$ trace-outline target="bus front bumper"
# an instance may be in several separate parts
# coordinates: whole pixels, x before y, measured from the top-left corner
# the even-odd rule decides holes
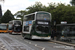
[[[33,39],[41,39],[50,40],[52,38],[50,36],[46,37],[41,37],[33,35],[32,38]]]
[[[21,34],[21,32],[12,32],[12,34]]]

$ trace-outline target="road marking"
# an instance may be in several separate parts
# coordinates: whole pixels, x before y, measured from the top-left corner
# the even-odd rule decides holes
[[[8,49],[3,49],[6,50]]]
[[[3,45],[3,43],[0,43],[0,45]]]
[[[52,48],[57,48],[68,49],[75,49],[74,47],[68,46],[55,46]]]
[[[31,44],[31,42],[28,43]]]
[[[29,42],[24,40],[24,42],[29,43],[27,44],[35,45],[33,46],[43,49],[41,50],[45,50],[45,47],[37,46],[39,45]],[[16,36],[15,38],[17,39]]]
[[[18,46],[20,49],[26,49],[26,50],[31,50],[31,49],[34,50],[35,50],[30,47],[28,45],[24,44],[25,43],[20,42],[17,40],[16,39],[19,39],[17,38],[15,39],[12,37],[8,39],[5,38],[5,37],[3,37],[4,40],[3,41],[5,42],[5,44],[9,44],[7,46],[10,46],[10,48],[8,47],[9,50],[13,50],[13,49],[16,49]],[[19,47],[19,46],[22,46],[22,47]],[[12,41],[10,41],[11,39]],[[7,50],[6,48],[5,50]],[[4,47],[3,50],[4,50]],[[7,41],[7,40],[9,40]],[[8,38],[8,37],[7,37]],[[13,40],[14,39],[14,40]],[[8,42],[9,41],[9,42]],[[28,41],[27,42],[28,42]],[[10,42],[10,43],[9,42]],[[12,43],[13,42],[13,43]],[[3,47],[3,46],[2,46]],[[16,47],[16,48],[15,47]]]
[[[0,48],[5,48],[5,45],[4,45]]]
[[[34,45],[37,46],[37,44]]]
[[[42,48],[42,50],[45,50],[45,48]]]
[[[65,49],[75,49],[74,47],[66,46],[65,45]]]
[[[30,44],[36,46],[34,47],[42,48],[40,49],[45,50],[45,47],[38,46],[37,44],[34,44],[30,42],[23,40],[26,42]]]

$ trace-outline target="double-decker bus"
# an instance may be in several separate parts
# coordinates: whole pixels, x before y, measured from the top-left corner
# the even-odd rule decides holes
[[[9,21],[8,30],[9,33],[12,34],[21,34],[22,30],[22,24],[21,20],[11,20],[13,21]]]
[[[6,24],[0,24],[0,33],[7,33],[8,31],[8,25]]]
[[[45,39],[50,40],[51,38],[51,13],[50,13],[43,11],[37,11],[39,12],[32,13],[24,16],[23,21],[22,35],[24,38],[35,39]]]

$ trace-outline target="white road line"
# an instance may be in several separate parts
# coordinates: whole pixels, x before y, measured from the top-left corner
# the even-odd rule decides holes
[[[34,44],[30,42],[23,40],[26,42],[30,44],[36,46],[34,47],[42,48],[40,49],[45,50],[45,47],[38,46],[37,44]]]
[[[45,50],[45,48],[42,48],[42,50]]]
[[[35,50],[28,46],[29,46],[23,43],[18,41],[18,40],[16,40],[18,38],[14,39],[14,38],[9,38],[9,39],[11,39],[12,41],[15,42],[15,43],[10,43],[9,45],[8,43],[7,40],[3,40],[3,41],[5,44],[8,44],[7,46],[10,46],[12,48],[12,50],[15,48],[11,46],[17,46],[19,44],[19,46],[22,46],[22,48],[26,48],[27,50],[31,49],[34,50]],[[8,38],[8,36],[6,36]],[[13,45],[10,45],[13,44]],[[15,42],[15,41],[17,41]],[[15,45],[15,44],[17,44]],[[4,38],[3,38],[4,39]],[[14,40],[13,40],[14,39]],[[27,41],[28,42],[28,41]],[[17,42],[17,43],[16,43]],[[9,49],[9,48],[8,48]]]
[[[0,45],[3,45],[3,43],[0,43]]]
[[[34,45],[37,46],[37,44]]]
[[[1,48],[3,48],[1,49],[5,48],[5,46],[4,44]]]
[[[5,49],[3,50],[7,50],[9,49]]]
[[[31,42],[28,43],[31,44]]]
[[[33,46],[43,49],[41,50],[45,50],[45,48],[37,45],[37,44],[32,43],[24,40],[24,42],[29,43],[27,44],[35,45]],[[15,38],[16,38],[16,37],[15,36]]]

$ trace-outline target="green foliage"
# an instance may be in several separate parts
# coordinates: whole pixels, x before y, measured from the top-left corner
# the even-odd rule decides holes
[[[75,6],[75,0],[71,0],[70,2],[72,6]]]
[[[15,18],[21,18],[22,21],[23,19],[23,17],[26,13],[27,15],[27,12],[23,10],[19,11],[13,15],[17,17]]]
[[[62,4],[60,4],[56,7],[57,8],[51,11],[52,15],[52,19],[53,17],[52,21],[54,21],[54,19],[57,23],[58,24],[62,21],[67,21],[69,23],[74,23],[75,21],[75,16],[74,18],[75,14],[75,7],[73,7],[69,5],[67,5],[67,6],[61,3]]]
[[[14,19],[14,17],[10,11],[11,10],[7,10],[4,14],[1,19],[1,23],[7,23],[12,20]]]
[[[42,4],[41,2],[36,2],[34,5],[30,6],[27,8],[25,9],[28,9],[28,13],[32,13],[38,11],[43,11],[47,8],[43,5]]]
[[[55,20],[57,24],[60,24],[61,21],[67,21],[68,23],[75,23],[75,7],[68,4],[68,5],[65,5],[66,4],[58,3],[58,4],[55,4],[55,3],[48,3],[48,6],[43,5],[41,2],[36,2],[34,5],[31,5],[31,6],[27,7],[27,9],[28,11],[25,10],[25,12],[22,13],[21,11],[18,11],[17,14],[19,14],[19,12],[21,13],[20,15],[17,15],[17,17],[23,17],[26,14],[32,13],[37,11],[47,11],[47,12],[50,12],[52,14],[52,24]],[[23,15],[22,15],[23,14]]]
[[[57,4],[53,3],[48,3],[48,5],[45,10],[46,10],[46,11],[51,13],[52,10],[57,8],[54,6]]]

